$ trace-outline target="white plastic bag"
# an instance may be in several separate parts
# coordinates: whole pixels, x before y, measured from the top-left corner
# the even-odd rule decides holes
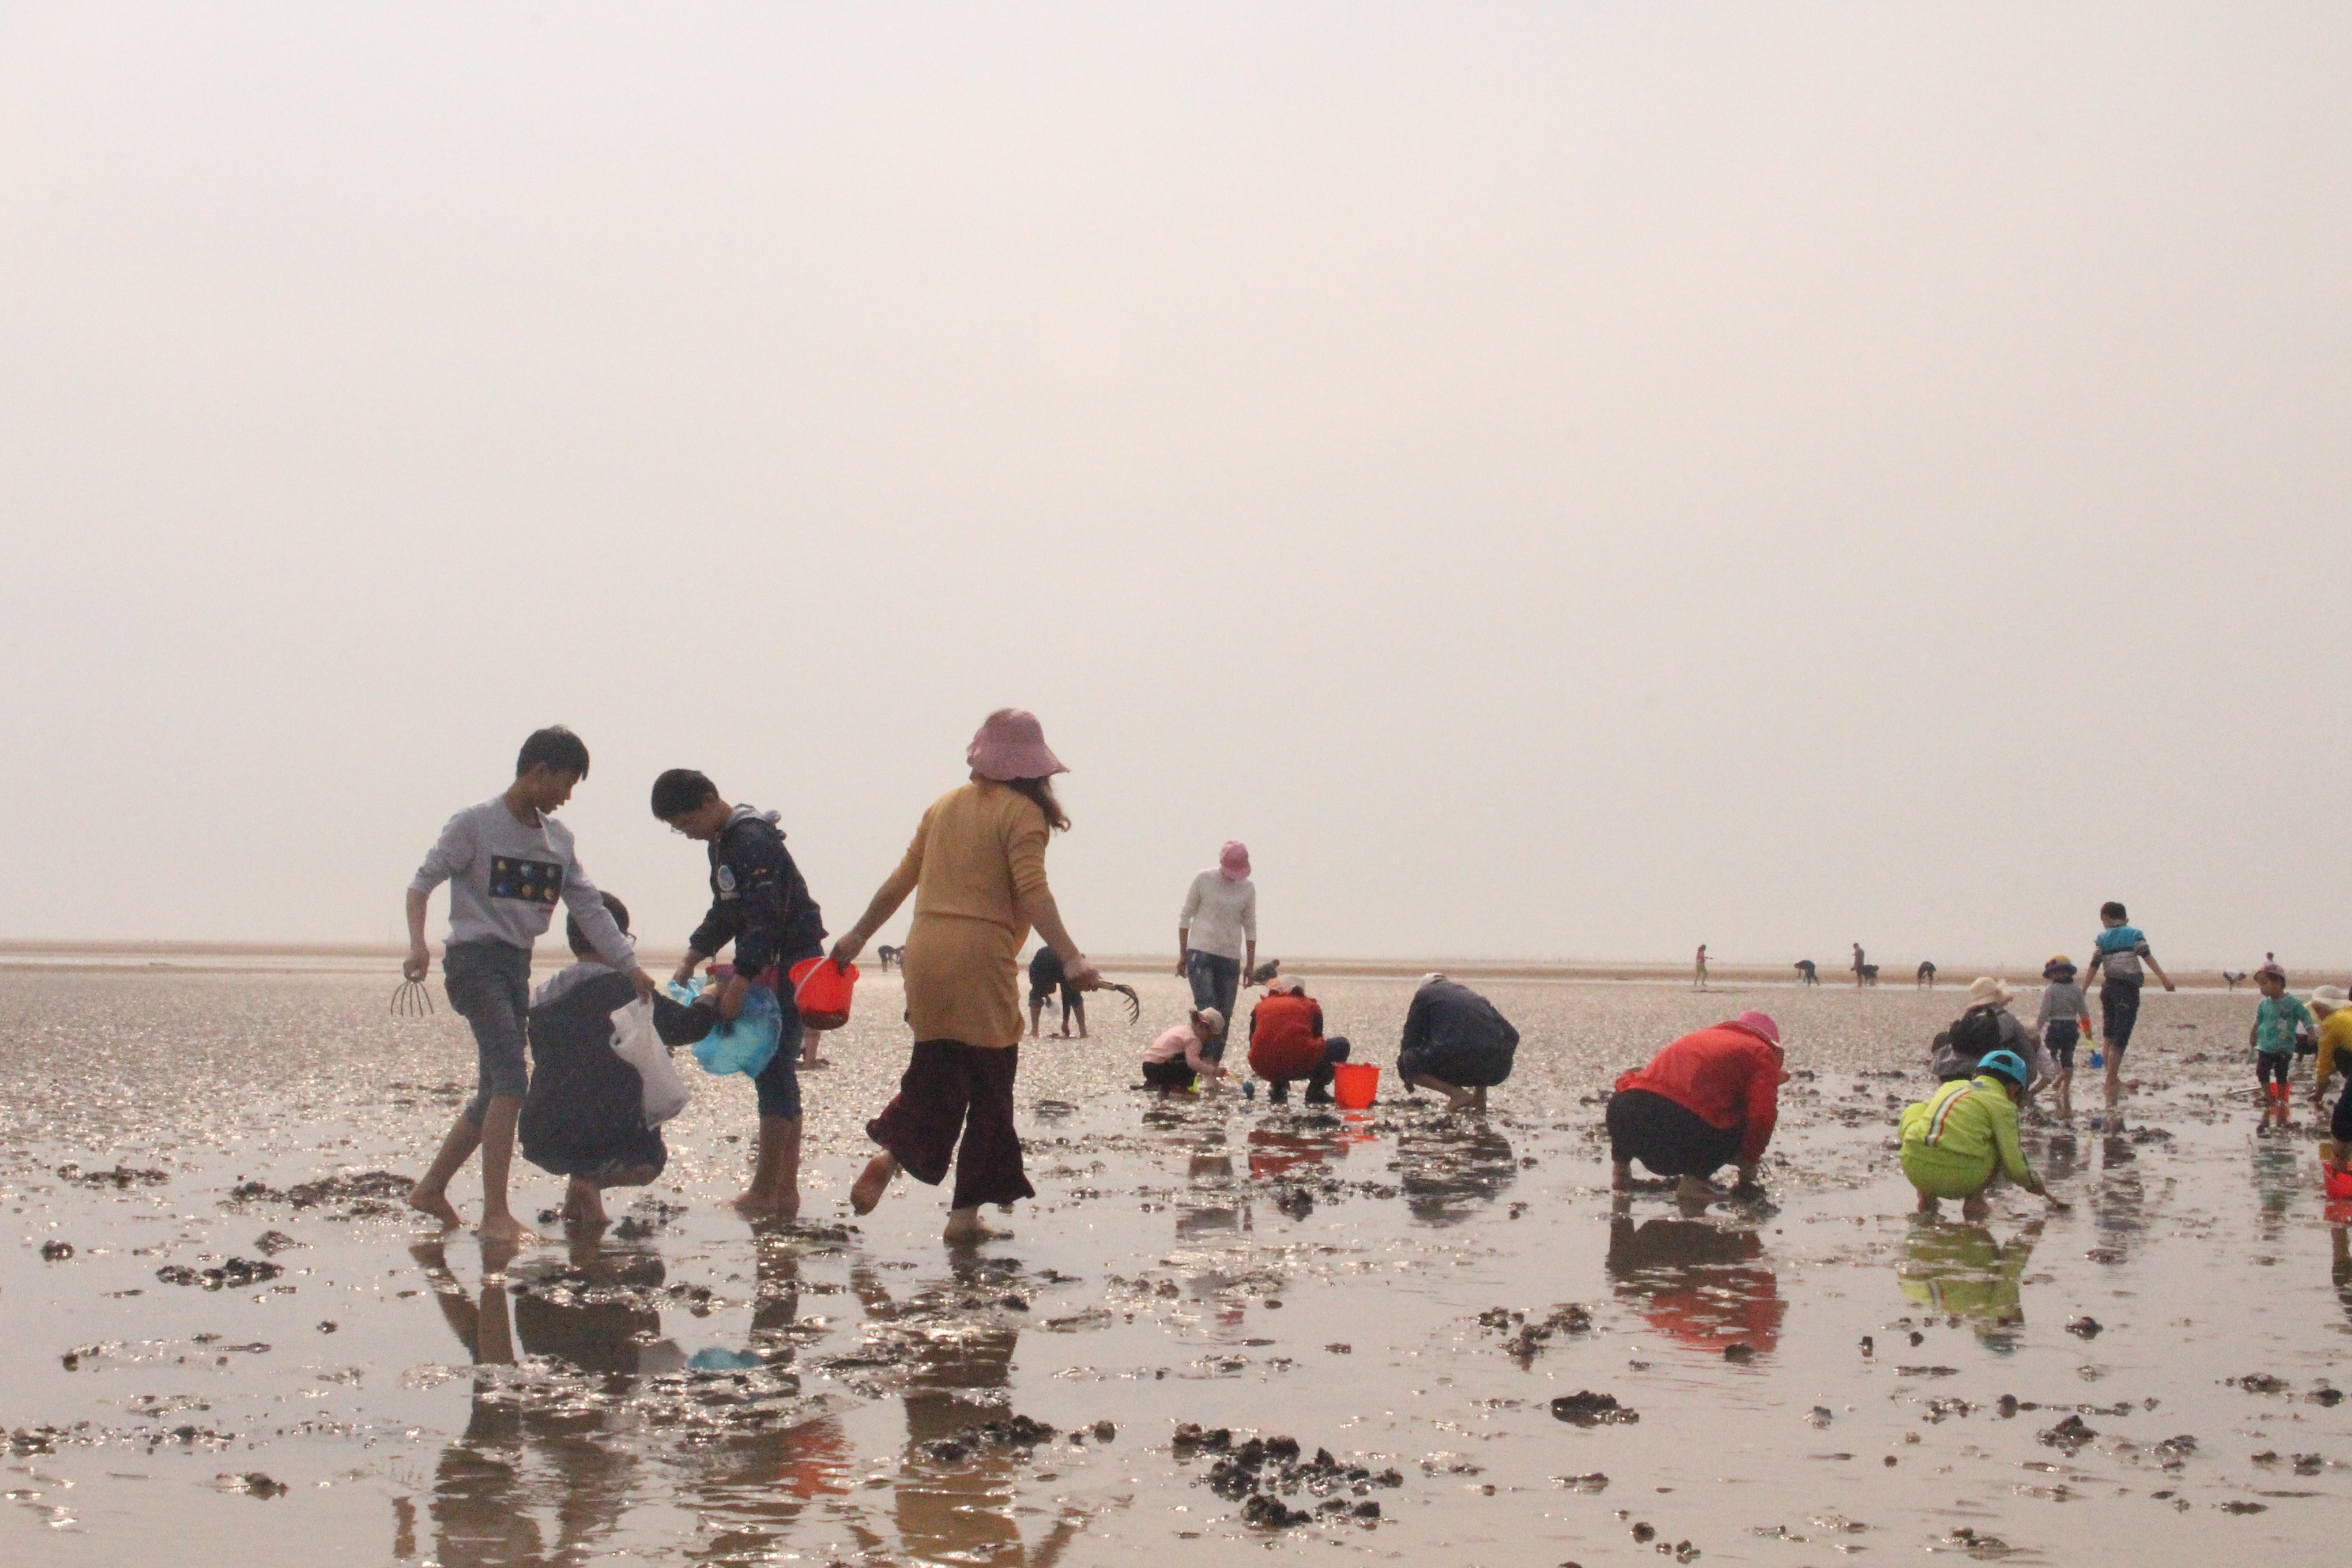
[[[656,1127],[677,1115],[688,1105],[691,1093],[656,1033],[650,1004],[640,998],[614,1014],[613,1050],[637,1071],[642,1082],[642,1105],[646,1126]]]

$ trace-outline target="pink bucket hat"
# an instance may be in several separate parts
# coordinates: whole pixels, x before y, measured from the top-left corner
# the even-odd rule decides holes
[[[991,713],[974,736],[967,751],[967,764],[982,777],[1000,782],[1045,777],[1069,771],[1045,744],[1040,721],[1029,711],[1008,708]]]
[[[1219,859],[1221,875],[1228,881],[1238,881],[1245,879],[1252,874],[1248,849],[1240,840],[1226,841],[1221,850]]]
[[[1734,1021],[1734,1025],[1758,1036],[1775,1047],[1780,1046],[1780,1033],[1776,1022],[1769,1016],[1759,1011],[1746,1010]]]

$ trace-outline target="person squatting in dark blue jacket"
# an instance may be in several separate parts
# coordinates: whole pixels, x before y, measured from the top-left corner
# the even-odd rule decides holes
[[[775,1056],[755,1079],[759,1113],[758,1153],[752,1182],[731,1204],[745,1217],[793,1217],[797,1212],[803,1107],[796,1070],[803,1031],[783,976],[793,964],[824,952],[821,912],[787,848],[775,815],[726,801],[709,776],[691,769],[670,769],[657,777],[652,790],[652,813],[676,831],[708,845],[712,904],[692,936],[675,978],[688,981],[699,964],[732,942],[734,974],[715,992],[719,1016],[730,1021],[740,1015],[751,984],[779,989],[782,1028]]]

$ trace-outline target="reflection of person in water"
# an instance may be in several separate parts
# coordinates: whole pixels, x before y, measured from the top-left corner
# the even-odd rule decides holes
[[[711,1543],[713,1550],[756,1554],[759,1548],[780,1543],[813,1499],[848,1492],[854,1450],[835,1417],[824,1416],[780,1428],[752,1426],[697,1449],[697,1494],[706,1518],[727,1524],[730,1533]],[[788,1238],[772,1234],[756,1238],[757,1292],[745,1356],[773,1369],[789,1363],[797,1351],[790,1333],[798,1322],[799,1258]]]
[[[1477,1206],[1490,1203],[1516,1180],[1517,1168],[1512,1146],[1503,1133],[1487,1125],[1474,1123],[1438,1123],[1425,1130],[1402,1133],[1399,1138],[1400,1184],[1413,1219],[1435,1226],[1451,1226],[1467,1220]]]
[[[1628,1214],[1612,1215],[1606,1269],[1618,1298],[1633,1304],[1655,1329],[1687,1345],[1717,1354],[1732,1343],[1745,1342],[1764,1352],[1775,1349],[1787,1305],[1778,1297],[1776,1274],[1762,1263],[1764,1244],[1754,1230],[1724,1228],[1703,1219],[1659,1217],[1636,1226]]]
[[[1904,1259],[1897,1267],[1897,1284],[1906,1298],[1937,1314],[1963,1318],[1988,1346],[2004,1351],[2014,1348],[2015,1332],[2023,1323],[2021,1288],[2040,1228],[2039,1221],[2029,1223],[2005,1247],[1982,1225],[1916,1220],[1906,1240]]]
[[[904,1398],[908,1441],[895,1492],[894,1513],[904,1553],[916,1561],[985,1564],[994,1568],[1045,1568],[1059,1561],[1084,1517],[1067,1509],[1033,1551],[1024,1541],[1013,1513],[1024,1464],[1013,1447],[962,1438],[964,1430],[1010,1415],[1003,1397],[1020,1331],[1003,1311],[966,1311],[910,1341]],[[945,1295],[987,1300],[1001,1290],[972,1257],[957,1258]],[[878,1278],[862,1268],[853,1271],[853,1287],[868,1307],[894,1314],[898,1310]]]
[[[593,1555],[593,1541],[614,1528],[624,1512],[635,1461],[626,1451],[594,1440],[602,1416],[569,1399],[537,1405],[520,1395],[502,1396],[496,1375],[478,1372],[469,1419],[464,1436],[443,1450],[430,1510],[438,1539],[436,1559],[445,1565],[567,1559]],[[411,1248],[432,1284],[445,1318],[479,1369],[514,1363],[518,1335],[525,1354],[547,1357],[578,1372],[629,1379],[646,1370],[640,1360],[664,1347],[641,1348],[659,1329],[659,1314],[625,1299],[562,1306],[533,1292],[510,1305],[505,1270],[515,1256],[513,1245],[484,1242],[482,1287],[478,1301],[460,1289],[447,1266],[443,1244],[436,1239]],[[604,1256],[591,1240],[574,1248],[572,1268],[595,1284],[650,1288],[663,1279],[661,1260],[644,1255]],[[520,1505],[523,1459],[534,1450],[557,1471],[555,1538],[547,1540],[540,1519]]]

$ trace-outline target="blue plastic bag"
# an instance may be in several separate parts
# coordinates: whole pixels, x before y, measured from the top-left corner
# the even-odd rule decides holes
[[[733,1022],[719,1022],[707,1037],[690,1046],[698,1063],[715,1077],[739,1073],[755,1077],[773,1059],[780,1043],[782,1017],[780,1003],[773,989],[755,984],[748,987],[741,1011]],[[675,1000],[690,1005],[701,993],[701,986],[670,982],[666,990]]]

